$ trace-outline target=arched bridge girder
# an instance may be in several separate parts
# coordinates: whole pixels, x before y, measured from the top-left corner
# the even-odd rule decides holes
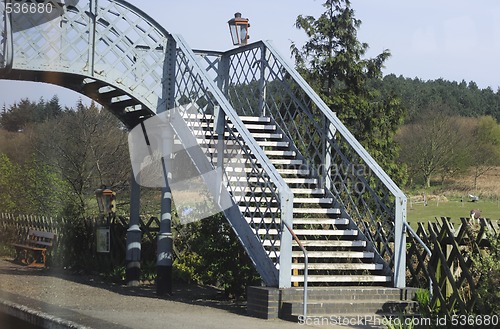
[[[51,13],[29,14],[13,13],[6,19],[4,10],[2,17],[11,25],[2,24],[3,41],[0,45],[1,58],[11,58],[12,62],[3,64],[8,70],[0,71],[0,78],[5,79],[47,82],[71,89],[93,99],[114,113],[130,129],[142,120],[166,109],[170,78],[166,77],[167,64],[175,62],[169,58],[175,56],[175,47],[169,47],[173,42],[169,33],[153,20],[137,8],[122,0],[69,0],[61,5],[53,4]],[[7,57],[10,44],[12,53]]]

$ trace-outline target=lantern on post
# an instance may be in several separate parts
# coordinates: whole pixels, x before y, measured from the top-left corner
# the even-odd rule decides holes
[[[242,18],[240,13],[238,12],[234,14],[235,17],[228,21],[231,36],[233,45],[238,46],[246,45],[248,41],[249,37],[248,30],[250,26],[248,18]]]
[[[116,193],[110,189],[106,188],[100,188],[95,191],[96,196],[99,209],[100,213],[106,217],[110,217],[114,215],[116,211],[116,206],[115,202],[116,198]]]
[[[104,253],[109,253],[111,248],[110,233],[110,223],[116,212],[116,193],[110,189],[104,188],[100,188],[95,191],[97,202],[99,209],[100,214],[99,219],[96,226],[96,242],[97,252]]]

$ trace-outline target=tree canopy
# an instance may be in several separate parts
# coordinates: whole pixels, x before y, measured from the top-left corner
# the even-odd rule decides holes
[[[357,39],[357,31],[361,24],[361,20],[355,18],[355,12],[351,7],[350,0],[328,0],[323,5],[326,11],[318,18],[311,16],[297,16],[296,27],[304,31],[309,39],[301,48],[292,42],[291,49],[292,54],[295,59],[297,69],[306,80],[345,124],[368,151],[395,180],[400,183],[405,180],[405,168],[397,163],[398,153],[398,147],[393,138],[397,130],[405,118],[405,112],[400,100],[395,94],[383,94],[373,87],[371,80],[382,80],[382,70],[384,63],[390,56],[389,50],[385,50],[375,58],[364,58],[369,45],[361,42]]]

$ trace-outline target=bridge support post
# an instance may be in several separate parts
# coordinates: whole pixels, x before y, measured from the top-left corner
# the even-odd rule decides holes
[[[126,269],[126,282],[128,286],[139,286],[141,267],[141,246],[142,232],[140,228],[140,187],[132,173],[130,181],[131,188],[130,201],[130,218],[129,229],[127,230]]]
[[[406,235],[404,225],[406,221],[406,214],[407,200],[404,195],[396,198],[395,222],[394,227],[395,232],[394,237],[394,288],[406,288]]]
[[[160,227],[157,244],[157,295],[170,295],[172,291],[173,240],[171,227],[172,215],[172,193],[169,185],[169,181],[172,177],[171,168],[171,158],[173,150],[173,132],[170,126],[164,126],[162,135],[163,141],[163,155],[162,162],[165,181],[165,186],[162,190],[162,197],[161,210]]]

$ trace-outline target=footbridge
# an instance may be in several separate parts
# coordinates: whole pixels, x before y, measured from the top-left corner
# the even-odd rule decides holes
[[[0,1],[0,79],[45,82],[68,88],[91,98],[113,113],[130,130],[151,118],[174,109],[185,136],[175,136],[183,143],[188,140],[197,144],[204,157],[189,155],[198,167],[219,168],[222,173],[220,184],[232,198],[232,205],[224,213],[267,286],[284,288],[304,284],[306,277],[304,270],[305,258],[292,233],[308,252],[308,285],[379,285],[405,288],[405,247],[406,197],[336,116],[295,70],[283,59],[270,42],[262,41],[226,51],[193,51],[180,35],[171,34],[138,8],[122,0]],[[51,7],[26,12],[11,10],[14,3],[32,5],[41,3]],[[189,104],[195,104],[196,112],[186,110]],[[232,184],[243,178],[246,185]]]

